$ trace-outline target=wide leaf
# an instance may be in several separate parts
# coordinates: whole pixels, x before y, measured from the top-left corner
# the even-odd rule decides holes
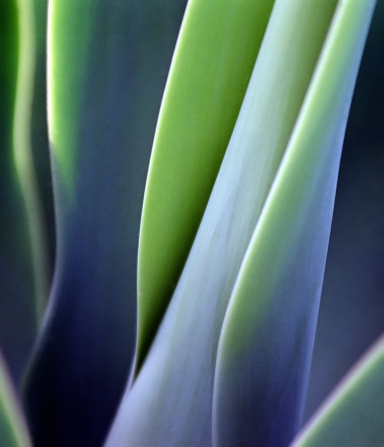
[[[33,354],[25,385],[25,402],[36,445],[101,445],[124,389],[134,350],[136,310],[136,264],[140,213],[147,165],[158,111],[185,0],[159,2],[158,8],[153,8],[153,2],[144,1],[70,0],[53,0],[49,2],[48,25],[48,112],[57,230],[57,256],[49,306],[40,336]]]

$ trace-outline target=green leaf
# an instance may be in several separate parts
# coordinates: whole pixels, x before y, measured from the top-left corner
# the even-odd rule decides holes
[[[158,110],[186,0],[135,0],[131,1],[119,0],[53,0],[49,2],[48,25],[48,113],[56,219],[57,249],[54,278],[48,311],[27,372],[24,397],[35,445],[101,445],[108,429],[124,389],[135,347],[136,293],[136,264],[140,216],[146,173]]]
[[[35,13],[33,1],[28,0],[17,0],[18,11],[19,57],[18,63],[17,84],[14,110],[13,131],[13,148],[15,165],[22,194],[24,199],[29,229],[34,275],[36,307],[36,320],[40,323],[48,295],[48,283],[47,250],[42,213],[42,208],[33,159],[31,136],[31,127],[32,105],[34,93],[34,82],[36,44],[35,39],[36,35],[35,26]]]
[[[127,390],[109,436],[109,446],[128,444],[140,446],[151,445],[212,445],[212,406],[217,345],[227,305],[254,231],[295,126],[335,9],[336,0],[319,3],[296,0],[288,2],[279,1],[275,4],[240,113],[197,235],[174,294],[149,352],[132,388]],[[292,431],[290,420],[288,426],[283,428],[280,438],[285,439]],[[320,133],[325,129],[316,122],[310,124]],[[336,115],[339,119],[335,125],[340,126],[340,116]],[[282,225],[280,220],[273,225]],[[346,119],[343,113],[341,123]],[[285,259],[275,261],[284,263]]]
[[[317,447],[330,446],[347,447],[351,446],[368,447],[379,447],[384,445],[384,426],[383,422],[384,406],[384,337],[381,337],[356,365],[331,394],[292,443],[291,447]]]
[[[284,156],[256,227],[236,281],[221,332],[216,366],[213,415],[214,421],[214,438],[216,446],[249,445],[255,439],[260,445],[287,446],[299,427],[308,376],[329,237],[340,157],[346,122],[359,65],[375,3],[375,1],[339,1],[314,74]]]
[[[205,208],[232,132],[259,49],[274,0],[261,1],[247,0],[241,2],[193,0],[189,2],[175,52],[160,112],[147,182],[140,235],[138,285],[138,332],[136,368],[140,366],[172,294],[190,249]]]
[[[31,248],[24,200],[22,196],[19,180],[15,166],[13,144],[14,113],[18,67],[19,62],[18,9],[16,0],[5,0],[0,3],[0,54],[2,62],[0,69],[0,89],[1,93],[0,108],[0,304],[0,343],[13,377],[19,380],[26,358],[28,349],[30,349],[36,329],[35,295]]]
[[[6,367],[1,354],[0,355],[0,438],[2,447],[32,447],[24,417],[23,415],[12,384]]]

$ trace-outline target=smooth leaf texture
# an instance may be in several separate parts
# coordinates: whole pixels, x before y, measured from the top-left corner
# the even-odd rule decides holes
[[[38,323],[42,317],[48,294],[48,271],[47,246],[45,238],[42,208],[33,159],[31,136],[31,126],[32,108],[34,87],[33,86],[35,70],[36,48],[35,15],[34,2],[27,0],[17,0],[19,47],[19,55],[13,127],[13,139],[14,159],[22,194],[25,202],[25,206],[29,228],[32,257],[33,262],[36,308],[36,319]]]
[[[18,38],[18,12],[16,0],[5,0],[0,3],[0,56],[2,62],[0,68],[0,215],[0,300],[1,304],[0,321],[0,342],[13,378],[18,382],[36,330],[34,298],[34,282],[32,264],[32,259],[26,212],[14,161],[13,142],[14,113],[18,64],[19,43]]]
[[[319,409],[291,445],[291,447],[315,447],[332,446],[347,447],[354,445],[361,447],[379,447],[384,445],[384,426],[383,422],[384,406],[384,337],[381,337],[355,366]]]
[[[18,401],[5,364],[1,355],[0,356],[0,438],[2,447],[32,447],[29,436],[25,420]]]
[[[54,0],[49,2],[48,29],[48,111],[57,225],[57,254],[53,286],[45,321],[30,364],[24,388],[24,398],[36,445],[101,445],[112,419],[125,385],[134,349],[136,309],[136,273],[137,239],[146,168],[162,92],[186,1],[161,1],[155,4],[151,1],[95,0]]]
[[[184,18],[162,103],[155,137],[145,195],[140,235],[138,275],[138,320],[137,369],[142,362],[174,290],[195,236],[231,135],[252,71],[274,0],[260,1],[248,0],[238,3],[231,0],[215,1],[194,0],[189,2]]]
[[[350,0],[339,2],[321,55],[294,130],[242,264],[225,318],[220,338],[216,368],[213,415],[214,419],[214,438],[216,446],[258,445],[278,447],[287,445],[299,427],[307,383],[317,315],[326,259],[340,157],[346,122],[359,65],[375,2]]]
[[[132,444],[137,446],[158,445],[212,445],[212,404],[217,345],[226,308],[244,256],[292,132],[305,96],[336,6],[336,1],[314,3],[301,0],[289,1],[276,1],[238,119],[202,221],[181,277],[153,344],[132,388],[126,392],[107,442],[108,446]],[[291,427],[285,427],[288,434],[281,434],[286,438],[292,431]]]

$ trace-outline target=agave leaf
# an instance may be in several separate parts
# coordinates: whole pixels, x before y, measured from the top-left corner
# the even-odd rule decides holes
[[[146,169],[160,101],[185,1],[153,1],[54,0],[49,3],[48,22],[48,112],[57,226],[57,255],[54,280],[49,306],[41,333],[29,367],[25,385],[25,402],[36,445],[101,445],[125,385],[134,349],[136,306],[136,263],[141,202],[144,188]]]
[[[345,447],[355,445],[361,447],[378,447],[384,445],[384,426],[383,422],[384,404],[384,337],[381,337],[356,365],[331,394],[292,443],[290,447],[300,447],[335,446]]]
[[[0,438],[2,447],[30,447],[32,446],[23,414],[16,396],[13,386],[3,359],[0,353]]]
[[[18,381],[34,336],[36,328],[35,321],[34,283],[30,242],[24,203],[14,162],[13,139],[14,114],[19,53],[18,25],[18,9],[16,0],[5,0],[0,3],[0,55],[2,62],[0,68],[0,89],[1,93],[0,110],[0,307],[0,343],[14,379]]]
[[[48,0],[33,0],[34,13],[35,53],[33,88],[33,92],[31,109],[30,137],[34,163],[34,168],[41,204],[41,217],[40,219],[42,228],[41,232],[44,236],[44,245],[45,243],[44,256],[46,281],[50,283],[52,274],[52,268],[55,250],[55,231],[52,182],[49,148],[47,122],[47,22]],[[42,299],[41,317],[47,303],[49,292],[49,287],[45,295]]]
[[[108,439],[111,447],[115,445],[212,445],[212,397],[217,344],[225,312],[240,266],[294,126],[305,95],[335,8],[335,0],[318,3],[297,0],[289,2],[279,1],[275,4],[236,125],[195,240],[178,284],[154,341],[135,382],[123,400]]]
[[[340,157],[346,122],[358,69],[375,2],[352,1],[339,2],[318,64],[284,157],[255,230],[239,273],[224,322],[220,338],[215,379],[214,410],[215,446],[249,445],[256,440],[260,445],[277,446],[287,445],[299,427],[310,364],[319,301],[323,279]]]
[[[139,367],[151,342],[180,275],[200,222],[234,126],[256,58],[274,0],[260,1],[248,0],[238,3],[230,0],[216,1],[193,0],[188,4],[171,67],[159,117],[147,182],[140,234],[138,284],[138,320],[137,367]]]
[[[36,51],[35,38],[35,13],[33,1],[25,0],[17,0],[18,12],[19,56],[13,127],[14,160],[24,200],[29,227],[34,274],[37,322],[41,319],[48,294],[48,286],[47,251],[41,205],[33,159],[31,139],[31,121],[33,94],[33,86],[35,67],[35,55]]]

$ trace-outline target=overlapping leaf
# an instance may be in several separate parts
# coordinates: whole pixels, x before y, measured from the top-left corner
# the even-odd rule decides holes
[[[284,157],[253,235],[237,279],[222,329],[217,360],[214,403],[215,445],[250,445],[256,438],[261,445],[286,446],[292,438],[299,426],[309,370],[318,307],[325,265],[341,149],[347,117],[360,60],[375,2],[346,1],[338,4],[325,44]]]
[[[173,60],[158,122],[147,183],[141,226],[139,257],[138,288],[138,321],[137,368],[142,361],[172,294],[196,233],[227,146],[242,102],[273,4],[273,0],[261,1],[248,0],[238,3],[229,0],[215,1],[194,0],[189,2]]]
[[[374,2],[337,2],[332,0],[319,3],[296,0],[275,3],[242,107],[202,221],[177,287],[149,352],[133,386],[126,394],[107,442],[108,446],[127,443],[138,445],[238,445],[257,442],[275,446],[289,442],[298,426],[323,275],[341,146],[353,87],[368,25]],[[231,294],[231,302],[222,328],[223,320]],[[216,364],[216,352],[220,336],[219,358]],[[280,400],[275,396],[287,390]],[[212,433],[212,403],[214,416]],[[270,323],[275,332],[268,331]],[[350,18],[353,26],[346,26]]]
[[[38,445],[100,445],[111,421],[126,381],[134,347],[136,308],[136,262],[140,212],[147,164],[159,105],[185,1],[160,1],[155,8],[150,1],[69,1],[54,0],[49,3],[48,50],[48,111],[57,225],[57,255],[53,288],[44,326],[33,356],[25,386],[25,401],[33,432],[34,442]]]

